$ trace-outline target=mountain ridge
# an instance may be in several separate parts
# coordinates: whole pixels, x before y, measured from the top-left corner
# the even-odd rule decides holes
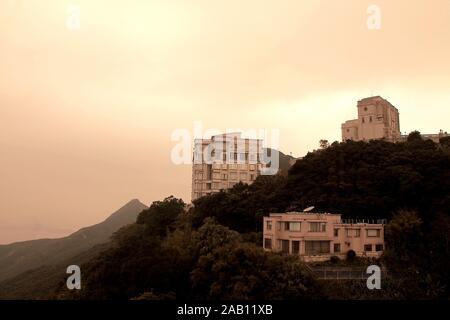
[[[4,245],[0,245],[0,282],[13,277],[28,270],[35,269],[45,265],[56,264],[104,242],[108,241],[110,236],[122,226],[135,222],[137,215],[148,207],[136,199],[132,199],[108,217],[102,222],[86,227],[80,229],[65,237],[52,239],[42,239],[23,241]]]

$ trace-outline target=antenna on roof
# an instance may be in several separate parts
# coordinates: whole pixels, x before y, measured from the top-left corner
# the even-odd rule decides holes
[[[312,207],[309,207],[303,210],[303,212],[308,212],[313,210],[314,208],[314,206],[310,206]]]

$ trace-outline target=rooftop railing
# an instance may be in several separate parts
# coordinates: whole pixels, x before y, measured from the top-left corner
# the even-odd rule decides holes
[[[350,224],[387,224],[387,219],[341,219],[341,223]]]

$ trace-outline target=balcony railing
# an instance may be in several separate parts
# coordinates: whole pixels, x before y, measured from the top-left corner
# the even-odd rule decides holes
[[[387,219],[342,219],[340,222],[340,223],[345,224],[384,224],[382,225],[387,224]]]

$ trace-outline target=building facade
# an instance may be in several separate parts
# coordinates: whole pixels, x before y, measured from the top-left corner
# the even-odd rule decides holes
[[[223,189],[227,189],[232,188],[236,183],[241,182],[251,184],[260,174],[263,167],[262,159],[263,155],[263,147],[261,139],[256,139],[242,138],[240,133],[227,133],[213,136],[209,139],[195,139],[194,144],[194,151],[192,177],[192,190],[191,199],[194,200],[198,198],[212,193],[216,193]]]
[[[358,114],[358,119],[349,120],[341,125],[342,136],[342,140],[366,141],[374,139],[385,139],[391,142],[397,142],[401,140],[399,113],[396,107],[380,96],[375,96],[359,100],[357,104]]]
[[[288,254],[298,255],[303,261],[322,261],[327,260],[332,256],[337,256],[344,259],[349,250],[354,250],[357,256],[370,257],[379,257],[384,250],[384,220],[374,221],[374,223],[369,223],[369,221],[343,221],[340,214],[296,212],[289,212],[285,213],[272,213],[268,217],[264,217],[263,224],[263,245],[266,250],[279,251]]]

